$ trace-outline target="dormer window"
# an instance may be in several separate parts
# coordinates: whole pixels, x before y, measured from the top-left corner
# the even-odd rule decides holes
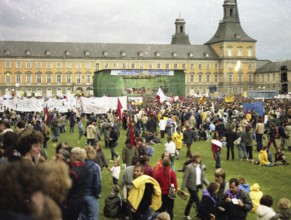
[[[4,53],[6,56],[10,55],[10,52],[7,48],[6,50],[5,48]]]
[[[141,57],[143,57],[144,56],[142,51],[140,51],[139,53],[138,51],[138,56]]]
[[[208,53],[204,53],[204,57],[207,58],[209,58],[209,54]]]
[[[70,51],[65,51],[65,55],[68,56],[70,56],[70,54],[71,56]]]
[[[160,57],[160,52],[155,52],[155,56],[158,57]]]
[[[26,50],[25,53],[25,55],[30,56],[31,54],[30,50]]]
[[[189,52],[191,53],[188,53],[188,57],[193,57],[193,53]]]
[[[45,53],[46,56],[51,56],[51,54],[50,50],[46,50]]]
[[[240,39],[240,35],[239,34],[235,34],[234,36],[236,39]]]
[[[103,56],[106,57],[108,56],[108,52],[107,51],[103,51]]]
[[[123,51],[121,51],[121,57],[125,57],[126,55],[127,54]]]
[[[90,55],[90,52],[88,51],[84,51],[84,55],[87,57],[91,56]]]
[[[176,52],[172,52],[172,56],[175,57],[177,56],[177,53]]]

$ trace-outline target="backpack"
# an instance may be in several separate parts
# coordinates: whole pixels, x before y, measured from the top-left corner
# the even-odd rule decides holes
[[[117,195],[109,195],[105,200],[105,205],[103,210],[104,214],[105,217],[110,218],[118,218],[120,214],[120,212],[122,205],[122,200],[120,195],[119,194]]]

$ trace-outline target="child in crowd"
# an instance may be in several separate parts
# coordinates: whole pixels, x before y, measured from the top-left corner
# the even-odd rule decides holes
[[[116,159],[114,162],[114,166],[113,164],[112,168],[108,169],[110,168],[107,169],[112,173],[113,184],[115,185],[118,185],[118,181],[120,176],[120,172],[121,170],[119,162]]]
[[[239,179],[239,185],[240,183],[239,187],[242,191],[243,190],[248,193],[250,192],[250,185],[246,183],[246,179],[242,177],[240,178]]]
[[[278,219],[283,220],[287,220],[291,219],[291,211],[290,206],[291,208],[291,203],[289,199],[285,198],[281,198],[278,203],[278,211],[277,209],[276,214],[273,218],[272,216],[272,220],[276,220]]]
[[[120,213],[122,205],[122,199],[119,193],[119,187],[118,185],[114,185],[110,194],[106,197],[105,201],[105,205],[103,210],[104,214],[105,217],[110,218],[118,218],[120,215]]]

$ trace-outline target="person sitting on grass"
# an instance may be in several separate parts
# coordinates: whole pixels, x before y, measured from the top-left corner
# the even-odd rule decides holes
[[[290,206],[291,208],[291,203],[289,199],[285,198],[281,198],[278,203],[278,211],[277,209],[276,214],[274,217],[273,216],[271,220],[289,220],[291,217],[291,211]]]
[[[275,154],[275,165],[287,165],[289,164],[286,157],[284,153],[284,151],[282,151],[279,147],[278,150]]]
[[[257,209],[260,203],[260,202],[261,197],[262,199],[263,193],[260,189],[260,187],[258,183],[254,183],[250,188],[249,196],[250,196],[253,206],[252,210],[251,211],[251,212],[256,213],[257,213]]]
[[[271,219],[276,214],[272,207],[273,201],[272,197],[268,195],[263,195],[260,201],[260,205],[258,206],[257,213],[257,220],[262,220]]]
[[[262,166],[267,166],[269,167],[274,165],[268,161],[268,153],[267,151],[268,147],[266,146],[264,146],[261,150],[259,154],[259,159],[261,167]]]

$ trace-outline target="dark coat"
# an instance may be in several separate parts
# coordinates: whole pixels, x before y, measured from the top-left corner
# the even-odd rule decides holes
[[[216,197],[215,197],[209,193],[207,189],[204,189],[202,194],[202,198],[200,204],[199,202],[198,211],[198,215],[201,220],[211,220],[210,214],[214,215],[215,217],[217,214],[217,201]]]

